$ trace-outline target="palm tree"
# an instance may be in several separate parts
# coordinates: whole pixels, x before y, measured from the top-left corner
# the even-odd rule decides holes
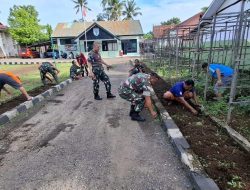
[[[124,20],[133,20],[133,17],[135,17],[139,15],[142,15],[142,13],[138,11],[141,10],[139,7],[136,7],[136,4],[134,0],[127,0],[126,4],[125,5],[125,9],[122,14],[124,15],[122,16],[125,16]]]
[[[76,15],[80,10],[81,12],[82,18],[82,22],[84,20],[83,17],[83,9],[85,9],[91,11],[91,9],[87,7],[87,0],[71,0],[76,4],[74,8],[76,9]]]
[[[108,20],[119,20],[122,15],[122,10],[124,5],[124,1],[116,0],[108,0],[109,2],[108,1],[107,6],[108,7],[104,8],[104,10],[108,16]]]
[[[106,6],[109,5],[112,0],[102,0],[101,4],[103,7],[104,10]]]

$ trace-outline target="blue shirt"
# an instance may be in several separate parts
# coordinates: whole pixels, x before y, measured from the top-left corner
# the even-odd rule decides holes
[[[209,66],[209,70],[211,75],[213,78],[217,78],[216,70],[219,69],[221,73],[221,76],[226,77],[231,77],[233,75],[234,71],[233,69],[228,66],[227,66],[220,64],[210,64]]]
[[[176,97],[183,97],[185,91],[186,91],[184,87],[184,81],[180,82],[177,82],[169,91]],[[195,91],[193,90],[195,89],[192,89],[188,91],[192,92]]]

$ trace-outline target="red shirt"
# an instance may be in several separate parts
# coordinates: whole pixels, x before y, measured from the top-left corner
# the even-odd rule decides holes
[[[85,54],[81,53],[77,60],[80,66],[85,65],[87,64],[87,60],[84,55]]]

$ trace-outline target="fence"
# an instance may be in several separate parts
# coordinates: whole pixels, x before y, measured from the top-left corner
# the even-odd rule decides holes
[[[173,83],[180,79],[189,78],[194,79],[202,90],[203,98],[206,101],[210,95],[211,90],[213,86],[209,79],[209,71],[203,72],[202,67],[202,63],[218,63],[230,66],[234,69],[234,74],[231,81],[231,85],[225,89],[228,93],[224,96],[228,101],[227,122],[230,122],[233,109],[236,105],[250,104],[250,45],[248,41],[249,38],[250,10],[245,8],[246,1],[241,1],[241,11],[239,12],[221,13],[216,15],[210,20],[203,20],[197,25],[180,25],[171,30],[166,33],[164,38],[145,41],[143,53],[141,55],[145,62],[150,63],[150,66],[163,76],[168,76],[171,83]]]

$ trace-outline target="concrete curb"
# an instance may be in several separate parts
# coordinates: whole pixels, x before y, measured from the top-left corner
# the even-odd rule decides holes
[[[164,125],[166,129],[171,142],[181,161],[185,166],[188,172],[190,178],[193,185],[196,190],[219,190],[219,188],[213,179],[209,178],[198,159],[196,159],[197,156],[193,153],[191,149],[189,144],[182,134],[180,130],[164,107],[157,97],[152,88],[152,94],[154,94],[152,97],[154,103],[156,108],[160,115],[161,120]]]
[[[9,122],[20,114],[23,113],[24,113],[29,109],[38,104],[46,100],[46,98],[50,97],[55,94],[55,93],[60,91],[64,88],[71,83],[72,83],[72,79],[66,79],[68,80],[64,81],[57,85],[52,87],[52,88],[35,97],[30,101],[26,101],[9,111],[6,112],[0,115],[0,125],[3,125]]]
[[[22,61],[17,62],[15,61],[16,62],[6,61],[0,61],[0,65],[31,65],[38,64],[42,61],[38,62],[40,61],[33,62],[32,60],[32,62]],[[65,63],[70,63],[72,62],[68,60],[64,61],[58,61],[48,60],[48,61],[56,64],[60,63],[58,64]]]
[[[227,132],[230,137],[234,140],[244,149],[248,152],[250,152],[250,142],[244,137],[239,133],[232,128],[228,125],[222,121],[215,117],[211,116],[208,114],[207,114],[212,121],[214,122],[220,127],[224,128]]]

